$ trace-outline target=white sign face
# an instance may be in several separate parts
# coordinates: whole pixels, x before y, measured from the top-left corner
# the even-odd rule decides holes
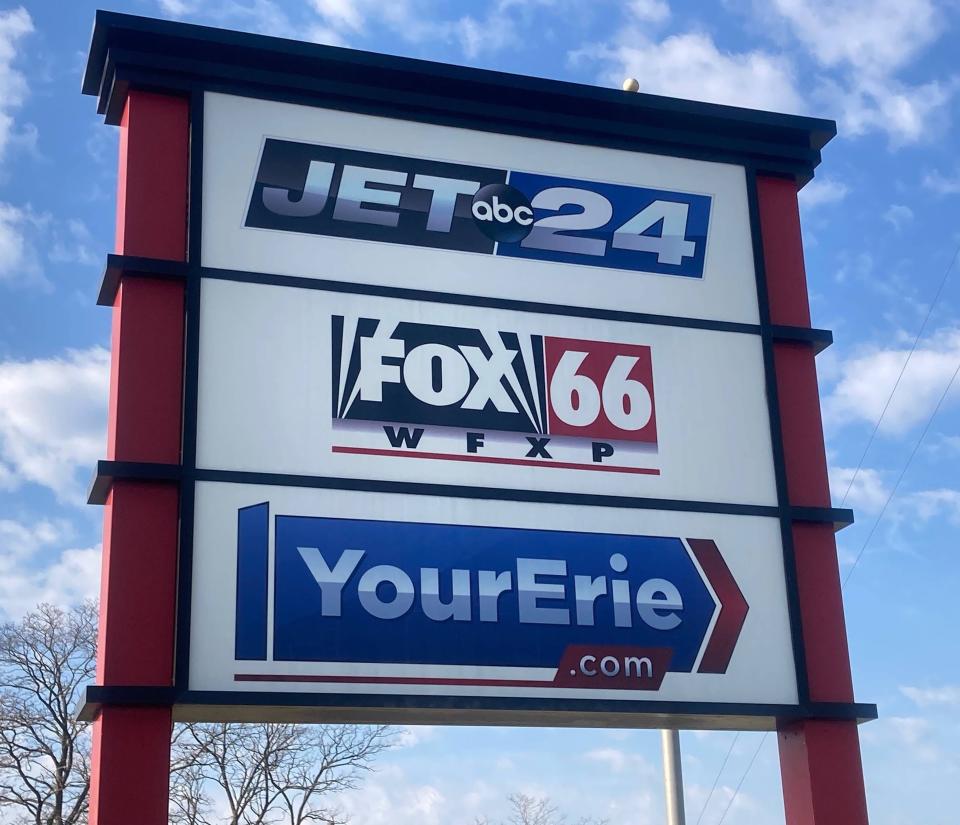
[[[190,652],[190,690],[239,692],[259,692],[351,695],[585,700],[797,704],[778,520],[771,518],[488,501],[207,482],[197,483]]]
[[[208,93],[204,110],[202,263],[206,267],[499,298],[758,324],[757,298],[744,170],[741,166],[562,143]]]
[[[317,476],[773,506],[777,504],[760,338],[756,335],[533,313],[207,279],[202,289],[197,465],[209,469]]]

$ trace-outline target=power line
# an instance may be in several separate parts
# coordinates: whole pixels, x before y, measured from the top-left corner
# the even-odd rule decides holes
[[[935,308],[940,298],[947,281],[960,253],[960,245],[959,243],[942,277],[936,292],[914,341],[880,413],[840,502],[839,506],[843,506],[863,465],[865,459],[902,379]]]
[[[746,769],[742,775],[723,813],[717,823],[717,825],[722,825],[727,815],[739,793],[742,786],[746,778],[753,766],[761,749],[766,741],[769,732],[765,732],[762,737]]]
[[[841,589],[845,587],[854,571],[861,560],[903,479],[932,425],[938,413],[960,374],[960,361],[957,366],[935,405],[909,455],[881,509],[868,535],[862,545],[851,567],[841,583]],[[722,825],[727,813],[732,805],[753,765],[767,735],[764,736],[750,761],[717,825]]]
[[[927,421],[906,462],[900,472],[895,483],[869,533],[859,551],[851,567],[844,578],[840,588],[846,585],[861,559],[887,509],[929,430],[943,403],[960,374],[960,361],[957,366]]]
[[[919,330],[874,426],[839,505],[843,506],[856,480],[890,405],[942,293],[951,272],[960,254],[959,243],[943,275]],[[869,533],[841,583],[841,589],[844,588],[861,560],[901,482],[919,449],[943,403],[960,373],[960,362],[934,408]],[[739,731],[730,746],[718,772],[710,792],[697,820],[697,825],[701,822],[740,734]],[[717,824],[722,825],[766,738],[765,733]]]
[[[708,807],[723,772],[738,740],[739,740],[741,733],[738,731],[733,739],[725,756],[708,795],[702,807],[699,815],[696,821],[696,825],[700,825],[702,819]]]

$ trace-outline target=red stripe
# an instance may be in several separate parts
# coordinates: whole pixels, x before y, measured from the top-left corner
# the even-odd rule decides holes
[[[720,612],[698,669],[699,673],[725,673],[740,635],[749,607],[736,581],[730,572],[716,545],[712,540],[688,539],[689,544],[720,602]]]
[[[659,468],[640,468],[609,466],[553,461],[543,461],[528,459],[513,459],[500,457],[467,455],[453,455],[440,453],[341,446],[335,444],[331,451],[338,453],[385,456],[393,456],[458,461],[569,469],[648,475],[660,475]]]
[[[285,674],[276,675],[266,674],[235,674],[234,679],[238,682],[295,682],[318,683],[351,683],[413,685],[472,686],[549,687],[553,685],[553,680],[487,679],[404,677],[313,675]]]

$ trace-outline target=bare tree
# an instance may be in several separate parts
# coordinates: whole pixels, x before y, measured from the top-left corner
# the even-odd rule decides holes
[[[92,602],[68,609],[43,604],[20,621],[0,625],[0,820],[18,825],[79,825],[86,822],[89,790],[90,730],[75,718],[81,691],[95,674],[97,606]],[[376,756],[390,744],[389,728],[335,725],[243,724],[186,724],[175,728],[171,765],[170,822],[176,825],[302,825],[313,823],[340,825],[346,821],[333,804],[331,794],[355,787]]]
[[[556,807],[548,797],[538,797],[521,793],[513,793],[507,797],[511,809],[510,814],[503,825],[567,825],[568,817]],[[576,821],[576,825],[607,825],[607,820],[585,817]],[[480,817],[475,821],[475,825],[489,825],[488,819]]]
[[[343,824],[346,820],[331,803],[330,794],[356,787],[362,774],[371,768],[373,758],[391,744],[389,728],[345,725],[241,724],[195,724],[182,725],[175,735],[171,801],[171,821],[179,825],[206,825],[211,799],[204,794],[211,789],[223,799],[229,825],[305,825],[309,823]]]
[[[97,607],[89,602],[68,610],[43,603],[19,621],[0,625],[0,807],[13,817],[13,822],[40,825],[74,825],[86,820],[89,786],[89,727],[74,717],[82,687],[93,678],[95,668]]]

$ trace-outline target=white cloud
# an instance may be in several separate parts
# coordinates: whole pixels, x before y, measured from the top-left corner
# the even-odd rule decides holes
[[[36,214],[30,207],[18,207],[9,203],[0,202],[0,282],[30,284],[38,285],[49,288],[49,284],[45,279],[37,250],[36,237],[49,223],[49,216]]]
[[[362,822],[366,825],[444,825],[455,817],[465,822],[474,820],[475,813],[465,810],[463,797],[451,799],[432,783],[418,784],[410,780],[397,765],[385,765],[369,778],[360,789],[349,791],[338,796],[338,806],[351,821]]]
[[[622,772],[629,769],[633,775],[652,777],[655,773],[655,769],[644,756],[617,748],[605,747],[587,751],[583,756],[588,760],[602,765],[615,772]]]
[[[857,473],[854,468],[831,467],[829,475],[832,496],[837,506],[841,505],[854,508],[868,514],[877,514],[882,509],[890,493],[889,489],[883,482],[880,474],[876,469],[861,467]]]
[[[71,538],[71,531],[67,523],[44,520],[28,525],[10,519],[0,519],[0,617],[14,620],[43,601],[65,606],[98,596],[100,567],[100,548],[70,549],[58,552],[58,548]]]
[[[667,95],[710,102],[778,111],[802,112],[806,106],[797,87],[791,63],[783,56],[760,50],[733,52],[721,50],[708,34],[695,32],[672,35],[658,42],[649,39],[637,29],[627,29],[614,44],[587,46],[570,54],[572,61],[594,60],[605,67],[603,81],[618,88],[624,76],[637,77],[641,92]]]
[[[395,740],[395,746],[403,748],[414,747],[424,742],[434,739],[438,730],[436,726],[426,725],[420,725],[416,726],[402,726],[398,728]]]
[[[883,218],[886,222],[890,223],[898,233],[907,223],[912,221],[914,217],[914,213],[908,206],[896,204],[891,204],[884,213]]]
[[[940,16],[931,0],[773,0],[771,6],[789,25],[795,35],[822,65],[830,67],[846,64],[877,74],[885,74],[902,67],[941,34]]]
[[[158,0],[161,11],[166,14],[177,17],[181,17],[193,12],[196,8],[195,4],[184,0]]]
[[[800,204],[807,209],[812,209],[824,204],[835,203],[844,199],[849,192],[848,186],[842,182],[829,177],[815,179],[806,185],[799,193]]]
[[[857,136],[876,131],[887,133],[894,147],[917,142],[938,132],[945,122],[946,107],[956,88],[955,81],[933,81],[916,85],[905,84],[892,77],[855,76],[841,83],[833,81],[825,83],[817,93],[825,110],[834,112],[841,123],[841,133],[847,136]]]
[[[889,405],[880,432],[895,435],[901,434],[928,418],[960,362],[960,327],[940,331],[919,345],[914,352]],[[842,361],[839,366],[840,379],[825,400],[824,408],[827,421],[837,424],[856,422],[874,424],[878,419],[909,354],[909,348],[905,346],[871,348]],[[958,397],[956,385],[947,402]]]
[[[97,245],[85,223],[78,219],[68,219],[57,230],[53,238],[52,243],[48,256],[51,261],[58,263],[73,263],[90,266],[102,266],[102,256],[94,251]]]
[[[19,41],[34,30],[31,17],[27,10],[21,6],[10,10],[0,11],[0,160],[13,133],[14,121],[10,111],[21,106],[28,93],[28,86],[25,76],[13,66],[18,54]]]
[[[841,133],[851,137],[874,131],[887,132],[893,145],[918,142],[944,123],[946,105],[955,91],[956,82],[954,78],[909,84],[897,78],[897,72],[904,69],[940,36],[944,29],[940,14],[930,0],[774,0],[757,8],[786,27],[819,66],[834,75],[819,78],[813,96],[826,111],[834,112],[841,122]]]
[[[932,742],[933,736],[933,725],[926,719],[915,717],[890,717],[885,721],[893,730],[895,736],[899,741],[901,745],[907,748],[912,756],[922,762],[935,762],[940,758],[941,752],[938,746]]]
[[[948,488],[940,488],[917,491],[909,494],[901,504],[901,509],[908,509],[914,518],[926,521],[941,516],[945,516],[954,524],[960,524],[960,491]]]
[[[924,187],[940,195],[949,195],[960,194],[960,171],[953,175],[945,175],[938,171],[934,170],[925,174],[922,183]]]
[[[441,25],[436,32],[442,36],[446,28],[457,40],[463,52],[468,58],[473,59],[485,52],[495,52],[516,41],[517,35],[514,27],[511,21],[507,20],[496,22],[489,19],[479,20],[468,15],[445,27]]]
[[[104,450],[108,387],[109,353],[100,346],[83,351],[70,351],[58,358],[0,362],[0,465],[5,471],[0,477],[10,488],[29,481],[48,487],[63,499],[72,500],[78,497],[87,478],[78,479],[78,470],[86,477]]]
[[[627,12],[630,18],[637,19],[645,22],[658,23],[667,20],[671,14],[671,8],[665,0],[632,0],[628,3]]]
[[[363,29],[367,12],[380,6],[390,6],[394,3],[363,2],[363,0],[310,0],[311,6],[332,26],[336,28],[344,28],[359,31]]]
[[[925,688],[910,686],[901,686],[900,691],[912,701],[921,707],[936,706],[960,707],[960,685],[944,685],[939,687]]]

